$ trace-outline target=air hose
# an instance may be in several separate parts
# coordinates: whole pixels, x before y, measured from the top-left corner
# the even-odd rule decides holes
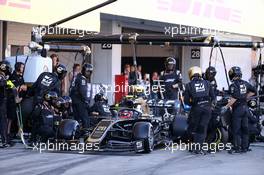
[[[221,48],[219,44],[218,47],[220,51],[223,63],[224,67],[225,73],[227,84],[229,87],[229,83],[228,76],[226,66],[225,59]]]

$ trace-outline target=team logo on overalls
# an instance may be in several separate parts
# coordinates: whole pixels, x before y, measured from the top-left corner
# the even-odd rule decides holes
[[[102,106],[104,110],[104,112],[108,112],[106,113],[110,112],[109,106],[105,105],[102,105]]]
[[[86,84],[86,80],[82,80],[81,82],[82,86],[85,86]]]
[[[240,94],[246,94],[247,92],[247,86],[246,88],[245,84],[241,84],[243,85],[240,85]]]
[[[196,92],[204,92],[205,91],[205,87],[203,83],[197,83],[199,84],[195,84],[195,88]]]
[[[49,76],[45,76],[41,82],[42,85],[46,86],[50,86],[51,82],[52,84],[53,79],[50,77]]]
[[[235,87],[233,86],[230,87],[231,94],[233,94],[235,90]]]

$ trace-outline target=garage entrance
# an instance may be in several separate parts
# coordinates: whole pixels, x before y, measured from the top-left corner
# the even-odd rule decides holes
[[[146,73],[151,75],[153,72],[157,72],[159,73],[165,69],[164,63],[166,59],[166,57],[137,57],[137,64],[142,66],[142,73],[143,75],[146,74]],[[122,65],[121,63],[122,71],[123,71],[126,64],[133,65],[133,57],[122,57]],[[180,69],[180,68],[179,64],[175,67],[178,69]],[[179,59],[176,59],[177,63],[180,63],[179,62]]]

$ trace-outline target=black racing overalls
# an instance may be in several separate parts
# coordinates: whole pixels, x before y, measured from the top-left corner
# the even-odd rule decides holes
[[[86,78],[80,73],[81,74],[78,74],[75,80],[75,81],[72,82],[71,86],[71,90],[70,95],[72,99],[72,103],[74,119],[78,121],[81,121],[82,123],[83,128],[88,128],[90,127],[89,106],[91,101],[92,95],[92,90],[91,83],[88,87],[88,79]],[[89,88],[90,90],[87,89]]]
[[[249,110],[247,104],[247,96],[248,92],[254,92],[255,94],[255,88],[247,82],[243,80],[236,80],[230,85],[229,90],[230,95],[237,101],[233,104],[232,113],[231,126],[232,130],[233,144],[235,150],[244,149],[244,150],[248,148],[249,141],[248,120],[249,115]]]
[[[178,92],[180,87],[181,89],[182,85],[182,77],[180,71],[175,71],[171,73],[169,73],[163,72],[165,73],[161,76],[161,80],[165,87],[164,98],[167,100],[174,100],[178,99]],[[173,88],[173,84],[174,85],[177,84],[179,85],[179,88]]]
[[[7,82],[6,77],[2,74],[0,72],[0,132],[2,143],[4,144],[8,141],[7,134],[7,107],[6,109],[7,96],[6,92],[7,88]]]
[[[211,86],[209,81],[204,80],[197,77],[194,77],[186,86],[186,88],[184,94],[184,102],[192,107],[191,108],[191,109],[189,117],[189,126],[188,130],[191,134],[193,137],[193,142],[202,145],[204,143],[206,136],[208,124],[210,120],[212,111],[211,108],[211,103],[215,98],[214,92]]]

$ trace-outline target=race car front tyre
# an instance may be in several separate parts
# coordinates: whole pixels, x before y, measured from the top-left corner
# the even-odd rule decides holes
[[[79,123],[75,120],[70,119],[66,119],[62,121],[59,127],[59,138],[62,139],[71,140],[78,139],[78,138],[80,134],[80,130],[79,130],[80,128]]]
[[[151,153],[149,152],[153,151],[155,139],[154,138],[154,133],[153,128],[151,124],[147,122],[138,122],[134,125],[133,129],[134,139],[137,140],[142,140],[143,142],[143,152],[146,153]]]

